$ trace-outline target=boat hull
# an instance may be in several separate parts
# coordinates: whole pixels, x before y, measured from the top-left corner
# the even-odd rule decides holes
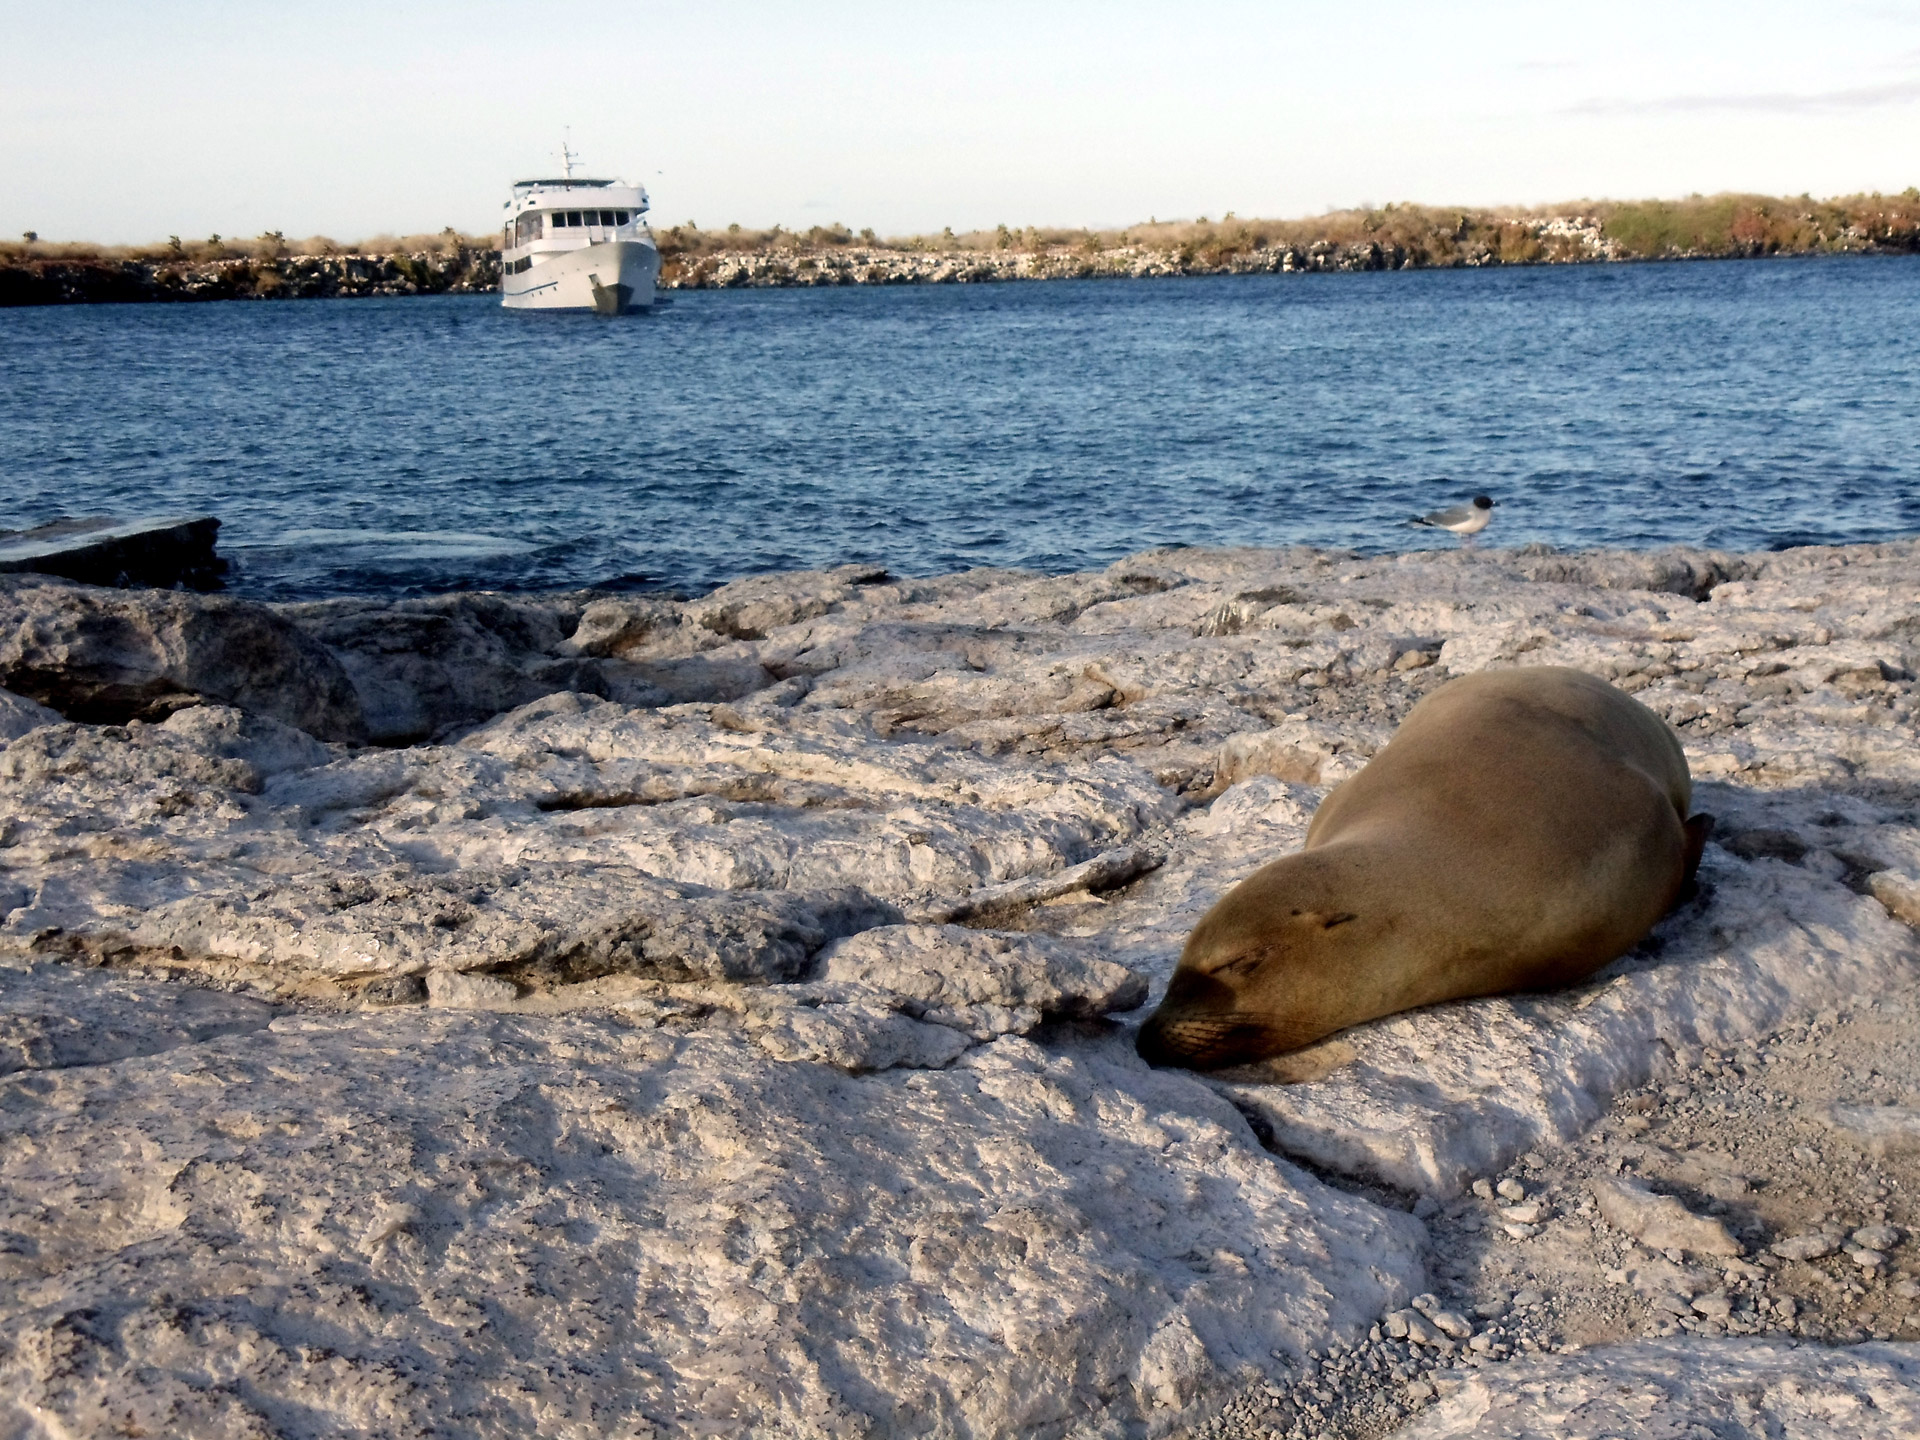
[[[502,305],[512,308],[587,310],[609,315],[652,306],[659,265],[658,250],[646,241],[614,240],[540,256],[527,270],[502,276]]]

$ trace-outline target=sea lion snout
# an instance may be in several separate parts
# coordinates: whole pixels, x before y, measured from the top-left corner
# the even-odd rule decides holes
[[[1166,996],[1139,1032],[1135,1049],[1149,1065],[1212,1069],[1244,1063],[1289,1047],[1268,1017],[1238,1008],[1240,997],[1227,985],[1209,975],[1181,969],[1174,976]]]
[[[1164,1009],[1157,1011],[1142,1028],[1136,1041],[1136,1050],[1149,1065],[1159,1067],[1176,1066],[1198,1070],[1216,1069],[1251,1062],[1291,1047],[1263,1017],[1241,1014],[1211,1014],[1204,1012],[1168,1012]]]

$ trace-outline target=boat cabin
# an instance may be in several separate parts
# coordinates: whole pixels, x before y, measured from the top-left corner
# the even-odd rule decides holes
[[[566,178],[516,181],[505,208],[510,212],[503,228],[503,265],[509,275],[524,272],[543,254],[581,248],[601,241],[638,238],[647,233],[644,218],[649,205],[645,189],[612,180]]]

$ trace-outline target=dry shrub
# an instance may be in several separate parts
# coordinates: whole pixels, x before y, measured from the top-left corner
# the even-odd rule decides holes
[[[1236,256],[1283,246],[1304,252],[1317,245],[1347,249],[1374,245],[1423,265],[1444,265],[1491,256],[1506,264],[1588,258],[1590,249],[1576,237],[1533,233],[1544,220],[1576,216],[1591,219],[1624,254],[1637,257],[1813,253],[1874,248],[1920,251],[1920,188],[1893,195],[1858,195],[1821,200],[1728,194],[1663,201],[1584,200],[1568,205],[1482,209],[1405,204],[1335,210],[1307,219],[1157,220],[1111,229],[1001,225],[977,231],[879,237],[870,227],[856,233],[839,221],[797,233],[784,227],[703,229],[690,221],[655,231],[666,273],[688,272],[722,254],[825,251],[852,248],[927,253],[1026,253],[1072,260],[1128,248],[1174,254],[1191,263],[1221,266]],[[82,242],[0,241],[0,264],[33,260],[130,261],[154,264],[308,256],[454,255],[497,248],[498,234],[462,234],[449,227],[435,234],[381,235],[344,245],[322,235],[291,243],[273,231],[253,241],[214,237],[137,246],[101,246]]]

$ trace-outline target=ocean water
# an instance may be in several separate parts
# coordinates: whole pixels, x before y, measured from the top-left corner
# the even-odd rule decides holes
[[[696,590],[750,573],[862,560],[914,575],[987,564],[1055,571],[1091,567],[1153,544],[1314,544],[1378,552],[1456,542],[1403,520],[1484,491],[1499,503],[1484,544],[1765,547],[1920,533],[1920,257],[680,294],[656,313],[623,317],[505,312],[488,297],[0,310],[0,528],[89,513],[209,512],[220,516],[236,592],[267,597],[614,584]]]

